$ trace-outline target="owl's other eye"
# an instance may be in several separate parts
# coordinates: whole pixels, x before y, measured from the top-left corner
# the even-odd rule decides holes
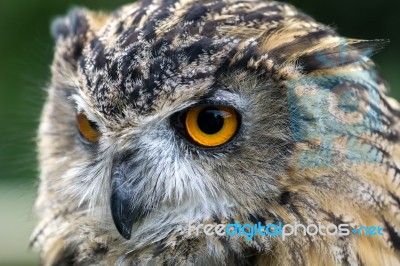
[[[227,143],[234,137],[239,127],[239,116],[236,111],[232,108],[224,106],[204,105],[200,105],[188,109],[184,114],[181,120],[184,125],[182,127],[186,133],[185,135],[198,145],[205,147],[216,147]]]
[[[100,136],[100,133],[96,124],[88,119],[86,115],[82,113],[78,113],[76,117],[77,125],[79,132],[83,138],[91,143],[93,143],[97,142]]]

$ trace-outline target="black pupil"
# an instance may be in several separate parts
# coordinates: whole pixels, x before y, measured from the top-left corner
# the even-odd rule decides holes
[[[211,108],[206,108],[201,111],[200,112],[198,116],[197,121],[199,127],[204,133],[209,134],[214,134],[219,132],[222,128],[224,124],[224,120],[223,113],[219,110],[216,108],[209,107]]]
[[[90,127],[95,130],[98,131],[99,129],[96,123],[90,120],[88,120]]]

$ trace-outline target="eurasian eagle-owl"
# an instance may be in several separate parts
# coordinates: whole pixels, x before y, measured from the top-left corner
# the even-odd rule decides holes
[[[38,135],[41,181],[36,207],[41,221],[32,237],[32,245],[39,248],[43,265],[392,265],[399,264],[400,236],[400,186],[399,104],[386,95],[385,85],[375,71],[370,56],[383,45],[381,40],[369,41],[343,38],[330,28],[315,21],[289,4],[271,1],[245,0],[241,1],[144,0],[123,7],[109,14],[76,9],[53,23],[52,33],[57,42],[52,69],[52,77]],[[296,224],[348,224],[355,229],[364,226],[382,226],[383,235],[293,235],[285,239],[258,235],[249,240],[244,236],[190,235],[188,225],[226,225],[234,222],[243,224],[272,223]]]

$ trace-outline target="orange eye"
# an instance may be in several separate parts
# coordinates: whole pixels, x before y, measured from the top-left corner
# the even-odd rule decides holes
[[[206,147],[214,147],[222,145],[226,143],[234,136],[237,131],[239,122],[238,121],[238,116],[235,110],[231,108],[222,106],[200,106],[189,109],[185,121],[186,130],[190,137],[197,143]]]
[[[82,113],[78,113],[76,117],[77,123],[78,128],[81,135],[87,140],[92,143],[97,142],[100,136],[100,133],[96,124],[88,119],[87,116]]]

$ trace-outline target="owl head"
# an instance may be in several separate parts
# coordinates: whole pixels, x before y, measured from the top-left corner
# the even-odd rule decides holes
[[[226,261],[230,253],[242,259],[255,250],[265,258],[272,248],[279,252],[267,260],[295,261],[297,257],[304,262],[316,255],[306,251],[312,246],[308,240],[299,238],[286,245],[267,238],[247,242],[242,239],[231,240],[200,237],[193,240],[185,234],[188,224],[268,221],[307,222],[345,221],[358,225],[366,221],[393,224],[395,219],[377,208],[379,200],[372,195],[380,195],[383,202],[395,202],[394,196],[399,190],[389,188],[390,179],[381,163],[394,156],[387,143],[396,141],[398,136],[392,125],[397,118],[385,124],[385,118],[394,108],[384,94],[384,85],[374,71],[370,57],[382,42],[347,39],[283,2],[253,1],[145,1],[125,6],[110,14],[92,12],[85,9],[76,9],[53,23],[52,32],[56,42],[51,81],[39,131],[39,155],[41,171],[41,183],[37,206],[43,221],[34,240],[47,250],[44,243],[53,243],[46,254],[57,254],[54,243],[61,241],[69,256],[76,253],[106,256],[114,263],[128,261],[129,256],[146,258],[147,263],[155,253],[161,254],[200,254]],[[366,247],[357,254],[358,240],[341,240],[331,238],[316,244],[329,261],[340,261],[334,250],[346,250],[347,258],[360,258],[362,262],[369,253]],[[199,243],[197,248],[190,249],[189,240]],[[206,259],[193,257],[197,263]],[[179,251],[184,242],[186,251]]]

